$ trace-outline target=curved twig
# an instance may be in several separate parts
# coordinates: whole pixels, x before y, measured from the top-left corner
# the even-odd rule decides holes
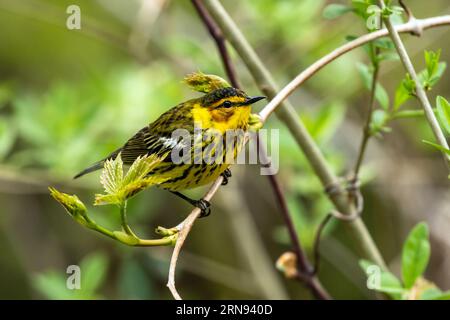
[[[386,29],[382,29],[359,37],[334,50],[312,64],[303,71],[282,89],[264,108],[259,114],[264,122],[286,98],[290,95],[301,85],[319,71],[325,66],[344,54],[367,43],[382,37],[388,36],[390,32]],[[395,30],[400,33],[406,33],[416,31],[418,27],[423,30],[444,25],[450,25],[450,15],[446,15],[444,16],[434,17],[426,19],[416,19],[400,25],[395,26]]]
[[[179,255],[182,247],[193,225],[195,220],[200,216],[201,211],[197,208],[194,208],[185,220],[176,227],[179,231],[178,237],[173,251],[170,263],[168,281],[167,286],[171,292],[175,299],[180,300],[182,299],[176,289],[175,282],[175,275],[176,267]],[[208,201],[210,201],[221,185],[224,177],[220,176],[214,183],[210,188],[203,198]]]

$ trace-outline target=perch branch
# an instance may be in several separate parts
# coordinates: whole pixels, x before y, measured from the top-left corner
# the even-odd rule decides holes
[[[175,299],[180,300],[182,299],[177,290],[175,284],[175,274],[178,258],[182,247],[193,225],[195,220],[200,216],[201,210],[195,207],[191,212],[186,219],[174,228],[178,229],[178,236],[172,255],[170,263],[168,281],[167,286],[171,292]],[[221,185],[224,177],[219,177],[210,188],[203,198],[208,201],[210,201]]]

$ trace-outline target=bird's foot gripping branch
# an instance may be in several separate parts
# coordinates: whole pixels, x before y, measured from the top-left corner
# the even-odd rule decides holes
[[[83,226],[100,233],[129,246],[161,246],[174,245],[178,237],[179,227],[169,228],[157,227],[155,232],[163,237],[159,239],[141,239],[133,232],[127,221],[127,201],[132,197],[149,186],[153,184],[152,178],[147,176],[155,164],[155,159],[151,156],[139,157],[124,175],[123,164],[120,154],[116,159],[105,161],[104,168],[100,180],[105,190],[105,194],[96,194],[94,205],[116,205],[120,211],[122,231],[113,231],[97,224],[93,219],[89,217],[86,206],[83,203],[76,195],[70,195],[60,192],[54,188],[50,188],[50,193],[54,199],[58,201],[75,221]]]

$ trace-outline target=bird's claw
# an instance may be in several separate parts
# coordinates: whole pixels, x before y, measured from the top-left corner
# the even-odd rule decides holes
[[[200,218],[206,217],[210,215],[211,211],[210,207],[211,205],[209,201],[202,199],[196,201],[195,206],[201,210]]]
[[[229,179],[232,175],[231,170],[227,168],[221,175],[223,177],[223,181],[222,181],[221,185],[227,185],[229,181]]]

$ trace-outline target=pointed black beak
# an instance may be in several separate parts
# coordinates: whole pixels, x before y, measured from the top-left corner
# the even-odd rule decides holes
[[[250,105],[255,103],[261,100],[267,98],[264,96],[254,96],[256,97],[251,97],[246,100],[242,105]]]

